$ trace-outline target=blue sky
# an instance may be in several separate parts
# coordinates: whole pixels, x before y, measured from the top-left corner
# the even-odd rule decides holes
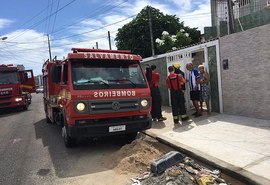
[[[57,56],[59,59],[65,57],[72,47],[95,47],[97,41],[100,49],[108,49],[109,47],[107,35],[109,30],[111,32],[112,48],[116,50],[114,40],[118,28],[131,21],[134,17],[143,8],[148,5],[158,9],[165,14],[175,15],[188,26],[193,27],[197,27],[203,32],[203,26],[211,26],[210,0],[112,0],[45,0],[41,1],[33,0],[27,0],[23,1],[15,0],[10,0],[1,2],[0,21],[0,38],[5,37],[9,37],[5,40],[0,40],[0,64],[6,64],[10,63],[19,64],[23,64],[28,69],[33,69],[36,76],[41,73],[41,69],[43,62],[49,58],[47,38],[46,34],[50,34],[52,57]]]

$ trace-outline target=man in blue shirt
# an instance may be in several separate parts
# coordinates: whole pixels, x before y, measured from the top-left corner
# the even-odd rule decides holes
[[[202,115],[199,109],[199,105],[198,103],[200,100],[200,84],[199,86],[200,80],[200,75],[198,71],[199,70],[194,69],[192,63],[188,63],[186,66],[186,68],[189,72],[189,79],[188,79],[190,90],[190,99],[191,99],[196,110],[196,111],[193,115],[196,117],[198,117]]]

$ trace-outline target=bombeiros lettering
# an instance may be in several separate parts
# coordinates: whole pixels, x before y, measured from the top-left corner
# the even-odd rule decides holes
[[[122,91],[124,90],[120,91],[104,91],[94,92],[94,97],[97,98],[113,97],[134,97],[136,96],[136,92],[133,90]]]

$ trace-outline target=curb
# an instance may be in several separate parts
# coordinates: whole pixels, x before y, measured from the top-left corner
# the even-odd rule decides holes
[[[205,153],[199,151],[193,148],[187,146],[180,143],[174,144],[176,141],[171,140],[167,138],[163,138],[158,136],[156,136],[148,131],[145,131],[141,133],[143,133],[148,136],[154,138],[160,142],[173,148],[189,156],[213,167],[219,169],[224,172],[228,175],[248,185],[266,185],[270,184],[269,180],[262,177],[256,175],[245,170],[245,169],[234,166],[226,162],[219,159],[213,157]]]

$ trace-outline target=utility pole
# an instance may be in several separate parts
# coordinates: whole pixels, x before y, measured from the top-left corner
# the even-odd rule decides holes
[[[109,45],[110,51],[111,49],[111,44],[110,31],[108,31],[108,35]]]
[[[153,57],[155,54],[154,48],[153,37],[152,26],[151,11],[149,6],[147,6],[148,12],[149,27],[150,31],[151,46],[152,54]]]
[[[47,34],[48,42],[49,54],[50,62],[52,59],[51,52],[50,41],[49,34]]]
[[[96,42],[96,49],[98,49],[98,42]]]
[[[231,34],[235,32],[234,21],[233,6],[232,2],[231,0],[227,0],[228,8],[229,23],[229,30],[231,32],[227,34]]]

